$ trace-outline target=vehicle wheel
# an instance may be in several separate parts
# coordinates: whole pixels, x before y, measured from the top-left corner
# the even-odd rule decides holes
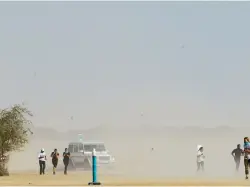
[[[84,171],[85,170],[91,170],[92,169],[92,165],[89,159],[90,158],[85,158],[83,164]]]

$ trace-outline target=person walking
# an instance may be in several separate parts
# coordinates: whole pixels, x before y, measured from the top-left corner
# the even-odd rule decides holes
[[[59,154],[57,151],[57,149],[54,149],[54,150],[51,154],[53,169],[53,175],[57,174],[56,173],[56,170],[58,162]]]
[[[244,158],[245,174],[245,179],[248,179],[249,170],[250,162],[250,144],[249,139],[250,138],[246,137],[244,139]]]
[[[231,154],[233,157],[236,164],[236,171],[240,170],[239,169],[241,158],[241,156],[245,155],[243,154],[244,152],[241,148],[240,144],[238,144],[236,149],[234,149],[231,153]]]
[[[69,163],[70,151],[69,153],[67,148],[65,148],[65,152],[63,152],[63,162],[65,167],[64,168],[64,174],[67,175],[67,168]]]
[[[43,147],[38,155],[39,163],[40,171],[40,175],[45,174],[46,160],[47,160],[45,150],[44,152],[44,148]]]
[[[204,164],[205,156],[203,150],[203,146],[202,145],[198,145],[197,148],[197,172],[201,170],[204,171]]]

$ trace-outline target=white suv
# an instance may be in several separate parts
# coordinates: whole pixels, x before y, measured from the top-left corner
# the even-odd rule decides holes
[[[105,164],[110,164],[115,162],[115,158],[110,154],[108,150],[106,150],[105,145],[103,142],[70,142],[68,146],[68,150],[70,153],[70,167],[77,168],[87,168],[92,166],[92,152],[95,147],[96,152],[97,162],[97,163],[99,166]],[[88,160],[88,164],[87,162]]]

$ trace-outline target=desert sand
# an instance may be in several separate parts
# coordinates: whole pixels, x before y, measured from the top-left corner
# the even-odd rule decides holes
[[[244,178],[236,180],[237,179],[221,178],[222,179],[214,178],[207,179],[189,178],[165,178],[157,179],[134,178],[130,177],[125,178],[121,176],[116,176],[100,175],[98,178],[100,182],[104,185],[111,186],[146,186],[144,185],[153,186],[249,186],[250,181],[245,181]],[[65,176],[61,173],[56,174],[58,175],[46,174],[42,176],[35,173],[19,173],[13,174],[8,177],[0,177],[0,185],[11,186],[26,185],[47,186],[45,185],[54,186],[69,186],[67,185],[76,186],[84,186],[88,184],[91,180],[91,174],[88,172],[79,172],[77,173],[69,173],[69,175]]]

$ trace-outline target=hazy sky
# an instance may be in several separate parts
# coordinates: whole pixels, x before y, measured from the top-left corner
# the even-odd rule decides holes
[[[88,128],[93,126],[102,125],[128,126],[149,124],[154,125],[202,125],[206,126],[227,125],[243,125],[249,123],[250,103],[250,26],[249,22],[250,14],[250,2],[118,2],[19,2],[0,2],[0,61],[1,95],[0,108],[6,107],[11,104],[25,102],[35,115],[33,120],[35,125],[56,127],[64,130],[72,128]]]

